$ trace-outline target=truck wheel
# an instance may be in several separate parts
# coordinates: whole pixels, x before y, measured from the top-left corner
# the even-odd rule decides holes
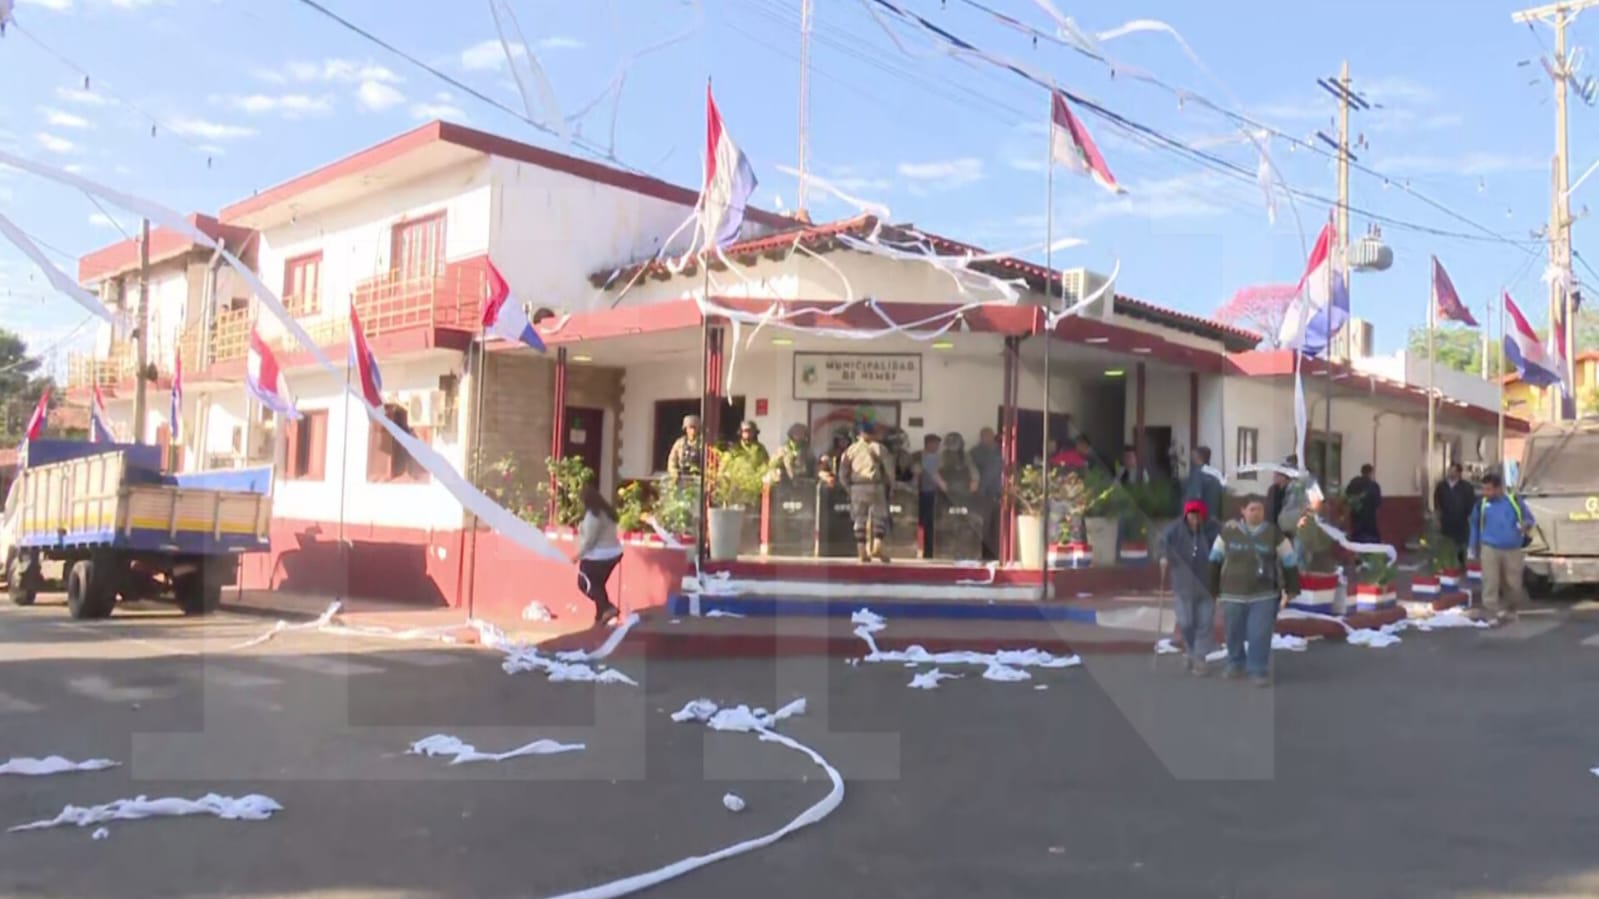
[[[8,555],[5,568],[8,595],[11,602],[18,606],[32,606],[37,598],[38,579],[38,560],[36,555],[12,550]]]
[[[67,603],[70,616],[78,620],[101,619],[111,615],[115,602],[115,593],[106,589],[105,578],[98,573],[96,562],[89,560],[79,560],[71,565],[67,575]]]
[[[186,615],[195,616],[211,614],[220,607],[222,589],[220,572],[221,566],[208,562],[201,562],[199,569],[179,579],[174,585],[175,598],[182,612]]]

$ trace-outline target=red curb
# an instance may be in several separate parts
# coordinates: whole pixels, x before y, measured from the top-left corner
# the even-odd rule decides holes
[[[867,653],[866,644],[856,636],[814,636],[763,634],[704,634],[683,632],[630,634],[609,658],[681,659],[772,658],[783,656],[809,656],[858,659]],[[1155,640],[1140,641],[1126,640],[1092,641],[1070,644],[1063,641],[1043,639],[947,638],[887,637],[877,634],[877,644],[881,651],[897,651],[918,645],[931,653],[965,651],[991,653],[1003,650],[1037,649],[1059,656],[1078,654],[1151,654]],[[593,647],[595,639],[582,640],[580,634],[539,645],[541,652]]]

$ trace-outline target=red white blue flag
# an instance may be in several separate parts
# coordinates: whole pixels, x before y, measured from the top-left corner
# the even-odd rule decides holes
[[[181,354],[176,354],[174,358],[174,371],[171,385],[170,412],[170,420],[171,442],[180,443],[183,438],[182,419],[182,410],[183,406],[182,395],[182,377]]]
[[[95,385],[92,391],[90,411],[90,442],[95,443],[116,443],[99,386]]]
[[[1306,269],[1298,285],[1296,298],[1287,308],[1279,336],[1280,346],[1299,350],[1306,356],[1316,357],[1325,351],[1331,339],[1343,327],[1349,316],[1349,301],[1346,274],[1336,259],[1334,229],[1330,221],[1322,230],[1308,260]]]
[[[48,413],[49,388],[47,386],[42,392],[35,409],[31,415],[26,427],[24,442],[31,440],[38,439],[42,436]]]
[[[1520,379],[1530,386],[1546,387],[1563,382],[1561,367],[1557,358],[1540,341],[1520,310],[1506,291],[1502,296],[1509,321],[1503,340],[1504,357],[1514,366]]]
[[[485,307],[482,324],[486,333],[505,339],[520,342],[543,353],[547,348],[530,320],[523,305],[512,297],[509,285],[490,260],[488,264],[489,294]]]
[[[289,419],[297,419],[301,417],[278,362],[270,347],[255,329],[251,331],[246,362],[246,385],[251,395],[276,414]]]
[[[1052,93],[1051,150],[1052,160],[1073,171],[1090,176],[1099,185],[1112,193],[1121,194],[1126,192],[1118,183],[1088,131],[1070,109],[1063,94],[1057,91]]]
[[[382,407],[382,385],[381,376],[374,356],[368,344],[360,323],[355,305],[350,305],[350,328],[349,367],[359,385],[362,396],[369,405],[378,408]]]
[[[1478,323],[1461,300],[1452,282],[1437,257],[1432,256],[1432,299],[1434,306],[1435,321],[1456,321],[1471,327],[1477,327]]]
[[[707,141],[704,184],[702,189],[700,216],[702,233],[705,237],[704,249],[726,246],[736,240],[743,221],[748,202],[758,184],[753,168],[744,153],[734,142],[724,126],[710,89],[707,83]]]

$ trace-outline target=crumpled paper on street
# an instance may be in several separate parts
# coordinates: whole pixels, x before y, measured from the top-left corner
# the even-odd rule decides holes
[[[270,797],[254,794],[237,797],[227,797],[212,793],[195,800],[180,798],[164,798],[152,800],[142,796],[89,807],[67,805],[56,818],[37,821],[12,827],[9,833],[69,826],[83,827],[118,820],[139,820],[153,817],[203,815],[212,815],[226,820],[263,821],[283,807]]]
[[[1073,667],[1082,664],[1079,656],[1059,656],[1034,648],[983,653],[974,651],[949,651],[933,653],[918,645],[912,645],[904,650],[884,651],[878,648],[874,635],[886,628],[886,619],[867,609],[861,609],[852,614],[851,622],[856,625],[854,633],[867,644],[869,651],[862,661],[874,663],[902,663],[948,665],[974,665],[986,667],[984,678],[991,680],[1025,680],[1029,677],[1016,677],[1000,669],[1009,669],[1035,667],[1051,669]]]
[[[1168,654],[1179,654],[1183,652],[1182,648],[1177,647],[1170,638],[1163,638],[1155,643],[1154,650],[1155,654],[1159,655]]]
[[[549,755],[583,750],[587,747],[581,743],[566,744],[551,740],[541,739],[508,751],[497,753],[479,752],[473,745],[465,743],[455,736],[442,734],[434,734],[412,744],[407,753],[428,756],[454,756],[450,765],[486,761],[498,762],[529,755]]]
[[[948,679],[960,679],[962,675],[946,673],[936,667],[932,669],[915,675],[908,686],[915,689],[929,690],[936,689],[940,681]]]
[[[1272,637],[1272,651],[1303,652],[1308,649],[1308,641],[1302,637],[1274,633]],[[1223,646],[1213,651],[1206,656],[1206,661],[1211,662],[1220,661],[1227,658],[1227,648]]]
[[[620,683],[637,686],[636,681],[614,668],[600,670],[588,663],[604,659],[612,653],[640,618],[635,614],[630,614],[614,629],[600,647],[592,651],[578,650],[557,653],[554,658],[544,655],[535,647],[513,641],[495,625],[476,619],[471,620],[470,625],[478,632],[480,644],[503,654],[502,669],[509,674],[536,671],[543,671],[550,682]]]
[[[80,762],[74,762],[60,756],[53,755],[43,758],[15,757],[0,766],[0,775],[42,776],[72,772],[93,772],[119,766],[120,763],[106,759],[91,759]]]
[[[790,703],[772,715],[758,715],[742,705],[733,710],[720,709],[716,703],[704,698],[692,701],[671,717],[676,722],[697,721],[708,722],[714,728],[719,720],[728,726],[718,729],[737,730],[754,733],[764,742],[773,742],[804,754],[825,771],[833,787],[826,796],[778,830],[704,855],[692,856],[651,871],[592,887],[560,895],[553,899],[613,899],[655,886],[711,864],[769,846],[792,832],[820,821],[836,809],[844,799],[844,782],[839,772],[814,750],[759,723],[763,720],[775,723],[783,718],[804,712],[804,702],[802,698]]]
[[[722,802],[724,806],[730,811],[735,813],[743,811],[746,807],[745,801],[740,797],[732,793],[728,793],[723,795]]]

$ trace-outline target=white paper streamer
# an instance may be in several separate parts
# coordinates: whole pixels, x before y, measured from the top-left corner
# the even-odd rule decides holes
[[[90,193],[186,235],[200,245],[217,251],[246,283],[264,306],[276,315],[288,333],[315,359],[323,371],[343,383],[349,396],[453,496],[482,521],[518,545],[544,558],[569,564],[570,560],[537,529],[502,507],[469,483],[442,455],[390,420],[388,416],[368,403],[358,386],[349,382],[342,367],[335,365],[299,322],[285,308],[280,298],[232,253],[174,211],[156,203],[126,194],[77,175],[0,150],[0,161]]]
[[[571,141],[566,118],[562,114],[554,91],[535,55],[532,46],[528,44],[512,10],[503,0],[490,0],[490,7],[499,40],[530,119],[541,122],[551,128],[564,144]],[[519,46],[525,51],[520,60],[512,50],[513,44],[507,40],[502,13]],[[526,80],[533,80],[540,101],[535,105]],[[529,77],[525,80],[522,70],[525,66]],[[535,106],[542,107],[542,114],[535,110]]]
[[[478,632],[480,645],[503,654],[502,669],[509,674],[538,671],[544,672],[550,682],[617,683],[638,686],[635,681],[622,672],[613,668],[599,670],[587,663],[600,661],[611,654],[640,618],[634,614],[628,616],[614,629],[600,647],[592,651],[570,651],[558,653],[554,658],[543,655],[535,646],[514,642],[497,627],[475,618],[468,623]]]
[[[1008,672],[1012,669],[1035,667],[1049,669],[1067,668],[1081,665],[1081,658],[1075,655],[1062,657],[1034,648],[983,653],[972,651],[951,651],[932,653],[918,645],[909,646],[906,650],[883,651],[878,648],[874,635],[887,627],[882,617],[865,608],[854,613],[851,620],[856,626],[854,633],[867,644],[869,651],[862,661],[873,663],[904,663],[948,665],[980,665],[986,668],[984,678],[993,680],[1026,679],[1016,678]]]
[[[1155,654],[1159,655],[1168,654],[1179,654],[1183,652],[1182,648],[1177,647],[1170,638],[1162,638],[1155,644],[1154,649]]]
[[[0,213],[0,232],[24,254],[38,266],[52,286],[89,312],[115,327],[123,324],[100,300],[51,262],[26,234],[4,215]]]
[[[981,579],[959,579],[954,582],[958,585],[985,586],[993,584],[996,578],[998,563],[992,560],[981,567],[986,571],[986,576]]]
[[[1305,652],[1308,648],[1308,641],[1302,637],[1273,633],[1272,638],[1272,651]],[[1206,661],[1211,662],[1227,659],[1228,649],[1224,646],[1213,651],[1206,656]]]
[[[451,735],[435,734],[413,743],[407,753],[428,756],[453,756],[451,765],[486,761],[499,762],[523,756],[560,754],[586,749],[585,744],[579,743],[568,744],[546,739],[538,740],[505,752],[495,753],[480,752],[474,747]]]
[[[722,803],[727,810],[735,813],[742,812],[746,807],[745,801],[740,797],[732,793],[725,793],[722,799]]]
[[[211,793],[194,800],[179,798],[166,798],[151,800],[144,796],[88,807],[66,806],[57,817],[12,827],[8,832],[20,832],[66,826],[82,827],[117,820],[139,820],[153,817],[211,815],[227,820],[260,821],[270,818],[273,813],[282,810],[282,806],[271,798],[256,793],[236,798]]]
[[[946,673],[936,667],[928,671],[916,674],[908,685],[912,689],[931,690],[936,689],[940,681],[950,679],[960,679],[962,675]]]
[[[772,742],[804,754],[825,771],[832,785],[830,792],[815,804],[778,830],[764,836],[742,842],[703,856],[693,856],[655,870],[575,892],[563,894],[553,899],[611,899],[655,886],[711,864],[769,846],[791,833],[824,819],[842,803],[844,796],[844,782],[838,771],[813,749],[771,729],[771,725],[754,723],[755,716],[743,705],[734,710],[719,710],[714,702],[702,699],[693,701],[672,716],[674,721],[704,721],[715,729],[754,733],[764,742]],[[803,712],[803,699],[796,701]],[[741,713],[723,717],[725,712]],[[782,718],[773,716],[772,723]],[[784,708],[794,708],[796,702]]]
[[[74,762],[60,756],[50,756],[43,758],[18,757],[0,765],[0,775],[43,776],[73,772],[92,772],[117,767],[120,763],[107,759],[91,759],[80,762]]]

